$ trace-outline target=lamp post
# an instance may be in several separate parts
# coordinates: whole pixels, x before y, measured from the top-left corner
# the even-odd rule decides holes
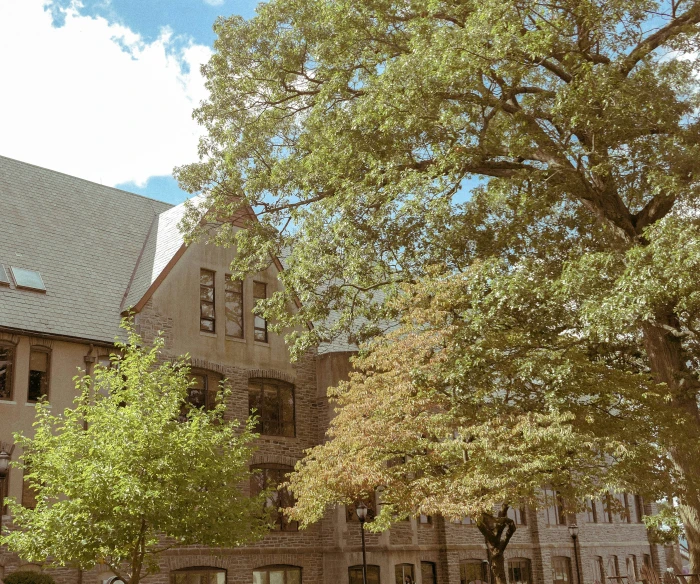
[[[367,516],[368,509],[366,505],[362,502],[360,502],[356,509],[356,512],[360,522],[361,530],[362,555],[363,571],[362,570],[363,577],[363,584],[367,584],[367,576],[366,553],[365,541],[364,526]]]
[[[569,533],[573,541],[576,572],[577,580],[577,584],[582,584],[579,562],[577,546],[578,531],[578,527],[576,523],[572,523],[568,528]]]
[[[4,448],[0,447],[0,519],[0,535],[2,535],[2,527],[3,511],[5,503],[4,498],[9,467],[9,463],[11,456]]]

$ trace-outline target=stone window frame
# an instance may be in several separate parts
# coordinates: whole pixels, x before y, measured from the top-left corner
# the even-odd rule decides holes
[[[9,341],[0,340],[0,349],[6,349],[10,351],[11,355],[10,359],[7,362],[5,377],[5,388],[9,386],[9,390],[5,396],[0,395],[0,400],[7,401],[12,401],[14,396],[14,373],[16,362],[17,345]]]
[[[43,345],[33,345],[30,347],[29,362],[29,373],[27,387],[27,403],[36,403],[43,399],[49,400],[50,398],[51,381],[52,349]],[[30,399],[29,393],[32,381],[31,374],[33,370],[31,369],[32,365],[31,362],[33,353],[46,354],[46,365],[44,389],[44,393],[37,399]]]

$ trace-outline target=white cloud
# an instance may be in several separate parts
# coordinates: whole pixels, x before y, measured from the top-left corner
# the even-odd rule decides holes
[[[212,6],[220,6],[224,4],[224,0],[204,0],[205,3]]]
[[[110,185],[132,181],[142,186],[150,176],[169,175],[174,165],[195,161],[197,140],[201,130],[191,118],[191,112],[207,94],[198,67],[211,56],[210,48],[201,45],[176,43],[166,29],[157,40],[149,43],[129,29],[101,18],[82,17],[74,8],[67,11],[64,26],[53,27],[51,15],[42,8],[47,0],[1,0],[0,8],[0,154]]]

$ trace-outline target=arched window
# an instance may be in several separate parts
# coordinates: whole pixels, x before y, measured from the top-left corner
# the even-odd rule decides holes
[[[226,584],[226,570],[214,567],[193,567],[191,568],[185,568],[180,570],[172,571],[170,575],[170,584]]]
[[[349,577],[349,584],[363,584],[362,571],[362,564],[348,567]],[[367,584],[380,584],[380,567],[376,565],[367,565]]]
[[[462,560],[460,563],[460,584],[488,584],[489,578],[488,563],[484,560],[472,559],[474,560]]]
[[[295,437],[295,410],[294,389],[293,385],[279,380],[256,378],[249,380],[249,408],[252,414],[258,416],[256,431],[264,435],[273,435],[291,437]]]
[[[414,564],[403,563],[395,565],[395,584],[415,584],[415,579]]]
[[[257,568],[253,570],[253,584],[302,584],[302,568],[288,565],[273,565]]]
[[[50,363],[50,348],[39,346],[33,346],[30,351],[29,374],[29,378],[27,400],[29,402],[36,402],[43,398],[48,397],[49,393]]]
[[[5,400],[12,400],[13,396],[13,375],[15,351],[14,345],[7,343],[0,343],[0,399]]]
[[[557,556],[552,558],[553,580],[554,584],[569,584],[571,581],[571,569],[570,558],[563,556]]]
[[[531,584],[530,560],[523,558],[517,558],[508,561],[508,577],[510,584]]]
[[[279,509],[293,506],[295,502],[293,497],[286,488],[274,488],[286,481],[287,474],[293,471],[292,467],[276,464],[262,464],[251,467],[258,471],[251,477],[251,495],[254,496],[267,489],[273,489],[269,495],[265,503],[266,508],[271,510],[276,531],[298,531],[298,522],[289,520]]]

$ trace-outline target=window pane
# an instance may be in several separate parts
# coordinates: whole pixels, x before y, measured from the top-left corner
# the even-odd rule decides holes
[[[278,435],[280,434],[279,413],[279,396],[277,387],[273,386],[265,385],[263,393],[263,405],[262,409],[264,413],[263,428],[263,433],[267,434]]]
[[[49,357],[48,353],[41,351],[31,351],[30,356],[29,386],[28,389],[28,401],[37,401],[48,394],[48,361]]]
[[[569,582],[569,557],[554,557],[553,560],[553,579],[556,584],[564,584]]]
[[[294,405],[293,392],[290,387],[281,387],[280,389],[282,428],[282,435],[290,437],[294,437]]]
[[[284,572],[282,571],[275,570],[269,572],[269,584],[285,584],[284,579]]]
[[[301,569],[293,569],[287,571],[287,584],[301,584]]]
[[[265,576],[267,575],[262,572],[258,571],[254,571],[253,574],[253,584],[267,584]]]
[[[207,270],[202,269],[200,272],[200,285],[208,287],[214,287],[214,272]]]
[[[12,347],[0,346],[0,399],[12,399],[12,368],[14,357],[14,350]]]
[[[203,302],[201,306],[201,317],[204,319],[213,319],[215,315],[214,304],[212,303]]]
[[[193,384],[188,391],[188,401],[190,405],[197,408],[206,407],[207,380],[206,376],[199,374],[192,375]]]
[[[255,334],[254,337],[256,341],[267,342],[267,324],[265,319],[261,316],[255,314],[254,323]],[[266,284],[258,282],[254,282],[254,299],[255,301],[267,298],[266,289]]]
[[[510,584],[514,584],[518,583],[523,584],[529,584],[530,573],[529,566],[529,561],[524,559],[519,560],[513,560],[508,563],[508,571]]]
[[[214,288],[204,287],[200,286],[200,300],[213,303],[214,301]]]
[[[460,564],[460,584],[483,584],[488,582],[488,573],[486,563],[481,561],[476,560],[474,561],[468,561]]]

